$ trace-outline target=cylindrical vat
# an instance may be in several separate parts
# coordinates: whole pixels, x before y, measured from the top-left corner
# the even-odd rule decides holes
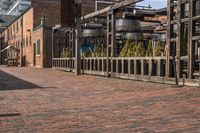
[[[97,37],[101,35],[102,33],[103,32],[97,29],[83,29],[82,32],[82,37]]]
[[[188,17],[189,15],[189,3],[186,3],[184,6],[184,17]]]
[[[116,31],[119,32],[123,32],[121,31],[125,32],[129,32],[140,31],[141,29],[141,25],[139,20],[125,19],[117,19],[116,22]]]
[[[136,41],[142,40],[143,38],[143,37],[142,33],[131,32],[127,32],[125,35],[126,40],[127,39],[130,39]]]
[[[166,42],[166,36],[168,35],[164,34],[160,34],[159,39],[161,42]]]
[[[196,2],[196,16],[200,15],[200,0],[199,0],[197,1]]]

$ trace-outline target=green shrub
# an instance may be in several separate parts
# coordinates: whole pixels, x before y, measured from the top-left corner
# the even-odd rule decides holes
[[[137,44],[132,43],[130,49],[129,47],[127,56],[130,57],[135,57],[136,55]]]
[[[100,47],[96,47],[94,51],[95,56],[97,57],[101,57],[102,53],[102,48]]]
[[[132,40],[131,39],[127,39],[127,42],[126,43],[123,47],[120,53],[120,56],[123,57],[127,57],[129,54],[128,53],[132,45]]]
[[[145,49],[142,43],[140,43],[137,45],[136,52],[136,56],[140,57],[144,57],[146,53]]]
[[[91,51],[84,51],[83,54],[84,57],[92,57],[92,55]]]
[[[158,42],[155,48],[155,56],[161,56],[161,48],[162,50],[160,42]]]
[[[153,49],[152,42],[150,40],[148,46],[146,53],[146,55],[150,57],[153,56]]]
[[[69,48],[64,49],[63,47],[63,50],[61,54],[61,58],[67,58],[71,57],[71,53]]]

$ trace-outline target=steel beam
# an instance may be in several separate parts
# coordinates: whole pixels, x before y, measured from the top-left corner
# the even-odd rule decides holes
[[[110,5],[110,6],[101,10],[99,10],[97,11],[82,17],[81,19],[84,20],[96,17],[97,16],[107,13],[109,11],[117,9],[123,7],[133,4],[143,1],[144,0],[125,0],[119,3],[113,4],[115,5]]]

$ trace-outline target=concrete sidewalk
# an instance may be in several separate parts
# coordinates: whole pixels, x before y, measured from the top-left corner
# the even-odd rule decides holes
[[[200,133],[200,89],[188,87],[176,88],[166,85],[115,79],[110,79],[99,77],[85,75],[76,77],[73,73],[68,73],[49,69],[25,68],[11,68],[0,66],[0,133],[10,132],[11,133],[24,133],[28,132],[35,133],[115,133],[168,133]]]

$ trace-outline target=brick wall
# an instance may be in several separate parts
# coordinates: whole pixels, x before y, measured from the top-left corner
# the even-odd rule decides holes
[[[44,39],[44,35],[43,37],[44,33],[44,30],[43,27],[39,28],[33,31],[33,35],[32,37],[33,43],[32,41],[33,45],[33,50],[36,50],[32,52],[34,53],[35,52],[34,59],[35,57],[35,64],[33,63],[36,67],[44,67],[44,64],[43,59],[45,58],[44,55],[44,51],[43,47],[44,41],[43,41]],[[40,54],[37,54],[37,44],[39,40],[40,42]]]
[[[36,65],[41,67],[48,66],[52,64],[47,61],[44,62],[43,55],[43,35],[45,31],[41,30],[33,31],[34,28],[41,24],[41,18],[45,16],[45,22],[47,26],[52,27],[56,25],[56,24],[60,24],[61,19],[60,18],[61,15],[60,10],[60,1],[58,0],[32,0],[32,7],[29,9],[23,14],[16,19],[2,34],[4,37],[4,44],[7,45],[12,45],[20,49],[19,60],[19,61],[21,65],[30,66],[34,66],[34,62],[35,58],[34,54],[35,50],[34,44],[38,38],[41,40],[41,57],[37,56]],[[44,54],[45,58],[50,56],[46,56],[46,54]],[[47,40],[50,41],[49,37]],[[21,45],[22,43],[22,47],[21,49]],[[49,50],[47,46],[46,48]],[[49,32],[48,35],[46,36],[49,36]]]
[[[52,67],[52,30],[49,28],[44,28],[44,39],[43,37],[44,43],[43,47],[44,49],[44,67]]]
[[[30,9],[30,10],[23,15],[23,55],[26,59],[25,64],[27,66],[33,66],[33,53],[32,55],[33,51],[32,41],[31,37],[33,33],[33,8]]]
[[[45,17],[45,21],[46,25],[49,25],[47,26],[52,27],[56,25],[57,24],[61,24],[61,9],[60,0],[32,0],[32,6],[34,10],[34,15],[33,17],[34,21],[33,23],[35,28],[40,22],[40,19],[43,17]]]
[[[83,4],[82,2],[82,15],[86,15],[95,11],[95,0],[82,0]],[[105,8],[108,6],[110,5],[108,4],[104,4],[100,3],[102,4],[98,3],[98,10]],[[104,0],[107,1],[115,1],[113,0]]]

